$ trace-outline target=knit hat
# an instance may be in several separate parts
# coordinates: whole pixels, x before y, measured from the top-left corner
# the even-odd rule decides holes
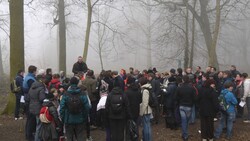
[[[72,84],[76,84],[77,85],[79,81],[76,77],[72,77],[70,81],[71,86]]]
[[[170,71],[170,73],[175,74],[176,70],[172,68]]]

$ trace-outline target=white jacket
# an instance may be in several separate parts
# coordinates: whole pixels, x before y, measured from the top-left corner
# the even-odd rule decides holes
[[[145,88],[151,89],[151,87],[152,89],[151,84],[146,84],[141,87],[142,89],[141,94],[142,92],[142,103],[140,105],[140,116],[142,116],[146,114],[151,114],[152,112],[152,108],[148,105],[149,99],[149,91],[146,89]]]
[[[250,97],[250,79],[246,79],[244,82],[244,93],[243,100],[246,100],[247,97]]]

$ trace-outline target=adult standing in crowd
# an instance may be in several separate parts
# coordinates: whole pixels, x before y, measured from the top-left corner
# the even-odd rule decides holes
[[[196,92],[195,90],[190,83],[189,79],[190,78],[186,75],[182,77],[183,83],[178,89],[177,87],[176,94],[176,100],[179,106],[179,109],[181,117],[182,135],[183,140],[186,141],[188,140],[188,128],[189,120],[191,117],[192,107],[194,104]]]
[[[84,127],[87,121],[88,114],[90,105],[88,104],[88,100],[86,94],[77,86],[79,82],[79,81],[76,77],[72,77],[70,81],[70,86],[66,93],[63,96],[60,105],[60,114],[62,122],[65,124],[65,133],[67,140],[68,141],[74,141],[74,137],[77,141],[83,141],[84,139]]]
[[[201,133],[202,141],[206,141],[209,140],[209,141],[213,140],[214,134],[214,117],[215,117],[219,107],[219,103],[216,91],[215,84],[216,83],[213,79],[209,79],[205,81],[201,88],[199,92],[198,99],[200,117],[200,121]]]
[[[242,99],[242,101],[245,101],[246,102],[247,112],[247,116],[245,120],[243,121],[246,123],[250,123],[250,79],[246,79],[248,76],[248,74],[244,73],[245,80],[244,81],[244,95]]]
[[[23,83],[24,79],[23,81],[24,75],[24,70],[19,70],[15,79],[16,86],[19,88],[19,92],[15,93],[16,99],[15,113],[14,117],[15,115],[15,120],[22,119],[22,117],[19,117],[20,108],[21,106],[20,104],[21,96],[25,95],[23,93]]]
[[[36,128],[35,137],[35,141],[40,141],[40,139],[38,137],[41,126],[41,123],[39,119],[39,115],[42,105],[44,99],[46,98],[45,93],[47,90],[46,91],[45,81],[44,77],[41,75],[39,75],[35,78],[38,80],[34,82],[31,87],[29,91],[27,100],[29,103],[29,110],[31,115],[36,117]]]
[[[86,73],[86,77],[82,82],[82,84],[86,89],[91,102],[90,117],[90,127],[91,125],[94,129],[96,125],[96,116],[97,106],[99,98],[99,96],[97,90],[97,81],[94,76],[94,71],[92,70],[88,70],[87,75]]]
[[[149,81],[145,78],[143,77],[139,79],[139,84],[141,87],[142,99],[142,103],[140,105],[140,115],[142,118],[142,129],[143,127],[142,133],[142,137],[143,141],[152,141],[152,136],[151,125],[150,120],[152,116],[152,109],[149,105],[149,89],[153,88],[152,87],[151,84],[147,83]]]
[[[84,60],[83,59],[80,55],[78,58],[78,60],[73,66],[72,71],[74,74],[75,75],[80,74],[78,73],[82,73],[82,74],[87,72],[88,68],[86,63],[82,61]]]
[[[32,84],[36,81],[35,77],[36,75],[37,67],[32,65],[28,67],[28,73],[25,77],[23,83],[23,88],[25,103],[25,109],[27,118],[25,128],[25,135],[27,140],[30,141],[34,140],[33,132],[34,133],[35,133],[36,127],[36,117],[34,115],[30,114],[29,107],[28,93],[30,89]]]
[[[235,120],[236,113],[235,111],[235,107],[237,103],[237,101],[233,93],[232,92],[234,88],[233,86],[234,86],[233,82],[226,82],[224,85],[225,90],[222,90],[221,94],[224,98],[225,99],[225,103],[229,106],[226,111],[226,114],[222,114],[222,116],[219,122],[219,124],[216,130],[214,135],[216,139],[220,139],[219,138],[222,132],[226,121],[226,137],[229,141],[232,137],[233,123]]]

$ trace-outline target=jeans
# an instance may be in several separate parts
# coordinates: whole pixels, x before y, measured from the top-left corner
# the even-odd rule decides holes
[[[181,119],[182,133],[182,137],[185,139],[189,138],[188,137],[188,126],[191,115],[192,109],[191,107],[181,106],[180,105],[179,112],[180,110]]]
[[[250,120],[250,97],[247,97],[246,100],[247,114],[247,120]]]
[[[235,114],[236,116],[235,112],[231,112],[229,113],[230,112],[226,113],[229,115],[222,114],[222,116],[219,122],[219,124],[217,128],[218,129],[216,129],[214,134],[215,138],[219,138],[222,132],[225,125],[226,119],[227,121],[227,137],[230,138],[232,137],[233,121],[235,120]]]
[[[191,117],[189,123],[193,124],[194,123],[195,123],[196,114],[196,110],[195,107],[196,109],[195,105],[193,105],[191,113]]]
[[[143,115],[142,118],[142,122],[143,130],[142,131],[143,141],[152,141],[151,129],[150,116],[152,115],[149,114],[145,114],[147,115]]]
[[[20,104],[21,94],[15,94],[16,98],[15,112],[15,116],[14,114],[15,118],[19,118]]]
[[[39,118],[39,116],[36,116],[36,128],[35,137],[35,141],[39,141],[42,139],[39,138],[39,134],[41,127],[42,124]]]

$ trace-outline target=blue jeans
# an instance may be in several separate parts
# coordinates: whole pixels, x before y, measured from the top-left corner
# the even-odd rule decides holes
[[[36,128],[35,137],[35,141],[40,141],[39,134],[41,127],[42,124],[39,118],[39,116],[36,116]]]
[[[196,109],[194,108],[196,108],[194,104],[191,111],[191,117],[189,123],[193,124],[194,122],[195,124],[196,113]]]
[[[143,130],[142,131],[143,141],[152,141],[151,127],[150,118],[151,115],[149,114],[144,115],[142,116],[142,120]]]
[[[188,137],[188,126],[191,115],[192,109],[191,107],[182,106],[181,105],[179,109],[181,117],[182,134],[182,138],[187,139]]]
[[[233,122],[235,119],[235,114],[236,116],[235,112],[226,112],[229,114],[227,115],[222,114],[222,116],[219,122],[219,124],[217,128],[218,129],[216,129],[214,134],[215,138],[219,138],[222,132],[225,125],[226,119],[227,121],[227,137],[231,138],[232,136]]]

